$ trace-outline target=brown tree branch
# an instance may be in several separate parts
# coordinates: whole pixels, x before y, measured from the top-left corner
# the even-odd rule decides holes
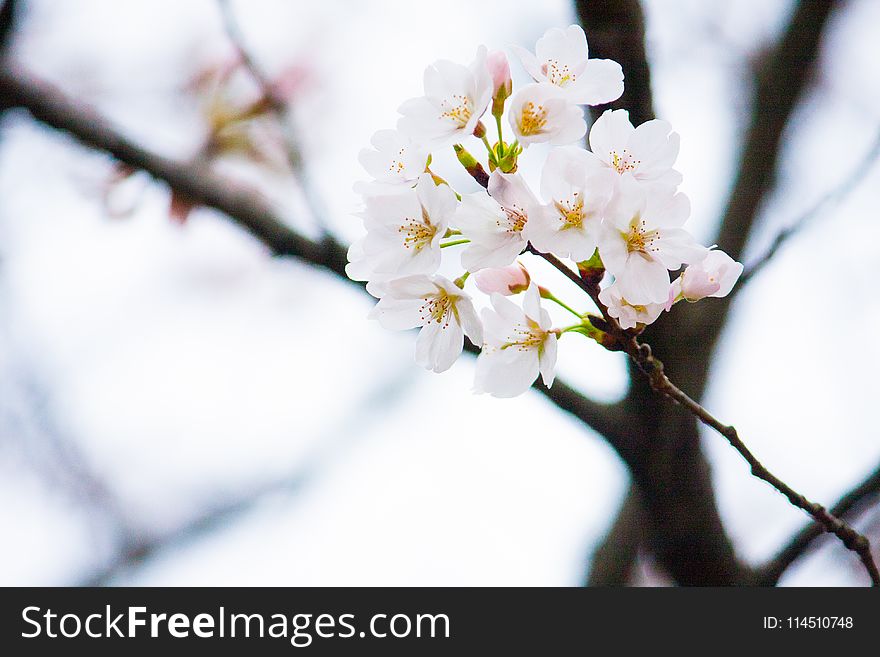
[[[654,118],[649,64],[645,52],[645,29],[644,18],[639,0],[576,0],[575,5],[579,20],[587,33],[590,57],[614,60],[621,64],[625,75],[625,88],[622,96],[612,103],[590,108],[594,119],[607,109],[627,109],[634,126]]]
[[[811,78],[825,25],[835,6],[839,3],[835,0],[801,0],[796,6],[789,24],[780,40],[758,71],[753,108],[752,120],[746,131],[738,169],[716,241],[733,259],[740,260],[753,224],[768,192],[773,187],[784,132],[791,116]]]
[[[660,402],[630,361],[631,388],[623,404],[631,415],[639,419],[631,433],[626,460],[634,469],[634,476],[641,490],[641,501],[645,507],[646,547],[652,549],[661,565],[680,583],[728,585],[737,583],[745,571],[736,559],[732,544],[724,529],[715,501],[709,465],[702,451],[696,424],[689,416]],[[575,0],[577,15],[588,32],[591,56],[615,60],[622,65],[625,78],[625,94],[613,104],[591,108],[594,120],[609,107],[627,109],[634,124],[638,125],[654,118],[650,70],[645,44],[645,21],[639,0]],[[688,362],[685,371],[693,367]]]
[[[8,48],[14,33],[15,24],[17,16],[18,4],[17,0],[0,0],[0,60],[4,57]]]
[[[37,120],[55,129],[68,133],[85,145],[108,153],[122,162],[145,171],[194,201],[222,212],[232,221],[245,229],[277,255],[295,257],[311,265],[335,275],[350,284],[363,289],[363,284],[350,280],[345,273],[347,258],[346,249],[329,235],[317,242],[302,236],[285,224],[262,196],[243,187],[234,185],[204,167],[182,164],[150,152],[133,143],[111,127],[95,112],[70,100],[60,91],[23,73],[6,68],[0,71],[0,96],[9,99],[10,104],[26,110]],[[586,397],[564,382],[557,380],[550,390],[538,383],[535,387],[559,408],[573,415],[613,443],[619,443],[632,425],[620,406],[600,404]]]
[[[835,7],[842,3],[834,0],[803,0],[797,4],[778,42],[768,51],[757,74],[750,118],[745,133],[735,179],[716,243],[738,259],[765,198],[772,189],[784,131],[811,78],[825,26]],[[630,413],[651,415],[654,422],[645,423],[635,446],[646,462],[647,475],[641,482],[644,503],[651,504],[657,496],[679,498],[679,508],[687,509],[687,498],[697,494],[711,497],[712,491],[703,486],[697,491],[687,470],[696,471],[694,476],[707,477],[695,422],[677,409],[658,403],[645,377],[634,376],[629,394],[624,402]],[[577,0],[578,13],[589,32],[591,48],[597,56],[609,57],[623,63],[628,95],[618,106],[629,107],[636,122],[652,118],[649,78],[639,72],[648,70],[643,46],[632,35],[643,34],[643,20],[637,1]],[[663,317],[647,330],[648,340],[664,357],[668,371],[699,398],[707,386],[710,362],[718,338],[726,322],[732,298],[728,297],[710,305],[690,304],[678,310],[674,318]],[[676,562],[717,557],[728,550],[729,541],[724,537],[709,554],[704,553],[694,559],[693,550],[681,543],[656,545],[659,559],[678,581],[682,581]],[[729,568],[730,551],[726,561],[715,559],[716,570],[706,571],[704,579],[727,584],[736,573]],[[678,514],[668,518],[660,517],[659,524],[681,522]],[[663,507],[652,509],[648,519],[663,515]],[[723,531],[719,521],[713,520],[720,535]],[[601,31],[599,37],[592,34],[595,27]]]
[[[814,205],[777,234],[766,251],[746,268],[733,292],[735,294],[742,290],[744,285],[763,269],[772,259],[783,245],[792,237],[803,229],[830,206],[839,203],[855,190],[871,171],[880,154],[880,132],[878,132],[869,148],[849,174],[842,180],[840,184],[828,192]]]
[[[815,523],[810,523],[797,533],[785,547],[756,573],[756,584],[763,586],[773,586],[777,584],[782,574],[814,544],[815,540],[824,534],[823,528]],[[880,465],[859,484],[844,495],[831,509],[831,515],[843,518],[854,516],[873,502],[880,498]]]
[[[650,345],[639,341],[633,331],[623,330],[599,299],[599,286],[595,279],[584,279],[553,255],[539,252],[530,247],[531,252],[542,257],[576,284],[590,297],[602,313],[604,324],[601,330],[608,330],[622,348],[648,379],[653,390],[664,395],[684,408],[702,423],[722,435],[750,466],[752,475],[769,484],[788,499],[791,504],[811,515],[816,523],[826,531],[837,536],[848,549],[858,554],[868,573],[873,586],[880,586],[880,575],[871,553],[869,540],[838,517],[796,491],[768,470],[752,453],[738,435],[734,427],[721,422],[674,384],[665,373],[663,363],[653,355]]]
[[[229,0],[218,0],[218,5],[227,35],[238,53],[242,63],[259,88],[261,95],[272,111],[282,132],[286,158],[300,189],[304,200],[313,220],[324,235],[329,233],[324,220],[326,209],[305,166],[301,141],[292,124],[292,117],[288,101],[278,93],[276,88],[252,55],[246,43],[239,24],[230,4]]]
[[[592,587],[605,586],[625,586],[630,581],[637,562],[639,550],[645,539],[645,527],[644,506],[639,498],[638,488],[631,482],[628,490],[617,516],[605,537],[600,542],[592,556],[587,585]]]

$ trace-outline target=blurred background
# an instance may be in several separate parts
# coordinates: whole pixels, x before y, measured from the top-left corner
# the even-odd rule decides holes
[[[222,214],[171,192],[169,187],[11,108],[0,127],[0,585],[582,585],[590,572],[591,556],[610,530],[629,485],[628,469],[602,437],[534,391],[510,401],[471,394],[474,360],[465,356],[444,376],[422,371],[412,361],[414,334],[386,332],[366,319],[372,301],[353,285],[293,258],[280,258]],[[17,4],[8,58],[97,112],[138,145],[179,162],[207,162],[234,187],[256,188],[290,227],[313,240],[328,232],[345,245],[362,234],[352,182],[366,177],[356,158],[375,130],[394,126],[399,103],[421,93],[422,70],[439,57],[469,63],[477,45],[532,47],[546,29],[576,21],[571,2],[443,2],[82,0],[67,3],[29,0]],[[880,318],[876,287],[880,233],[876,203],[880,172],[873,159],[880,122],[880,2],[839,2],[826,25],[807,88],[785,128],[774,185],[763,200],[742,259],[748,268],[789,225],[799,228],[736,297],[711,365],[704,405],[737,430],[765,465],[810,498],[829,505],[876,468],[880,457],[876,411],[880,354],[873,334]],[[691,231],[710,244],[732,187],[758,66],[788,24],[795,3],[784,0],[646,0],[643,4],[655,111],[681,134],[680,170],[693,205]],[[741,562],[754,565],[771,558],[809,519],[751,474],[720,435],[703,434],[720,516]],[[630,383],[625,359],[579,339],[560,347],[559,376],[591,400],[612,404],[626,397]],[[783,574],[785,585],[862,585],[867,579],[853,555],[827,537]],[[638,551],[628,582],[660,586],[672,581],[646,550]],[[880,543],[880,511],[868,504],[853,522]],[[288,107],[281,115],[263,101],[254,65]],[[433,168],[465,192],[477,188],[449,162]],[[534,147],[523,175],[535,181],[544,152]],[[515,86],[526,74],[512,58]]]

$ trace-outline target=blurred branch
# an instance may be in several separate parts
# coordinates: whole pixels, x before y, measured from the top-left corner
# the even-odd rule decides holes
[[[284,224],[262,196],[218,176],[205,167],[179,163],[150,152],[131,142],[107,124],[105,120],[93,111],[68,99],[61,91],[20,71],[11,72],[8,68],[0,71],[0,95],[9,98],[11,103],[26,110],[37,120],[51,127],[68,133],[87,146],[106,152],[125,164],[145,171],[197,203],[216,209],[250,233],[277,255],[294,257],[337,276],[349,284],[362,289],[364,284],[350,280],[345,273],[347,258],[346,249],[329,235],[318,241],[308,239]],[[618,406],[598,404],[558,379],[550,390],[539,384],[534,387],[561,409],[575,416],[613,443],[622,441],[633,425]],[[470,346],[469,353],[476,353],[476,349]]]
[[[682,584],[729,585],[737,583],[745,569],[737,560],[733,546],[724,529],[715,500],[709,465],[702,451],[696,424],[692,419],[663,403],[653,393],[631,360],[629,366],[632,385],[622,405],[633,421],[628,442],[620,444],[618,451],[632,472],[635,485],[640,488],[644,522],[643,545],[652,550],[660,563],[676,581]],[[575,7],[580,21],[587,31],[592,57],[613,59],[621,64],[625,79],[624,95],[612,104],[591,108],[594,120],[609,108],[628,110],[633,123],[638,125],[654,118],[650,70],[646,49],[644,15],[639,0],[576,0]],[[630,507],[625,505],[620,512],[626,512]]]
[[[227,35],[236,49],[245,68],[258,86],[263,97],[272,111],[283,133],[284,148],[288,163],[297,180],[304,199],[315,223],[324,235],[329,234],[325,222],[326,209],[314,186],[304,162],[302,144],[294,128],[288,101],[277,91],[276,87],[255,60],[246,46],[244,37],[229,0],[217,0]]]
[[[872,144],[864,156],[840,184],[823,196],[818,202],[789,225],[778,233],[765,253],[755,260],[745,271],[741,277],[739,283],[733,290],[734,295],[744,288],[742,287],[765,267],[788,240],[803,229],[822,212],[827,210],[829,206],[842,202],[865,179],[880,155],[880,132],[878,132]]]
[[[0,4],[0,60],[5,56],[14,33],[16,15],[17,9],[17,0],[0,0],[3,4]]]
[[[594,119],[608,109],[627,109],[634,126],[654,118],[649,64],[645,53],[645,26],[643,14],[639,0],[576,0],[575,6],[579,20],[587,32],[591,57],[614,60],[621,64],[625,74],[625,87],[623,95],[617,100],[608,104],[590,108]]]
[[[379,418],[413,389],[406,381],[412,372],[411,368],[405,368],[374,387],[332,428],[314,441],[316,447],[298,463],[291,472],[272,481],[264,483],[223,503],[212,506],[177,527],[152,536],[134,536],[110,562],[88,576],[80,586],[108,586],[118,577],[145,563],[163,551],[198,539],[251,511],[265,498],[274,494],[289,494],[299,491],[311,483],[317,474],[327,469],[338,451],[363,436],[370,423]]]
[[[880,574],[871,554],[869,540],[838,517],[796,491],[772,473],[755,457],[742,440],[733,426],[722,423],[697,402],[675,385],[665,373],[664,364],[653,355],[650,345],[639,341],[633,332],[623,330],[599,298],[599,285],[595,278],[583,279],[554,255],[540,252],[529,246],[531,252],[543,258],[583,290],[601,311],[604,325],[601,330],[606,331],[632,360],[648,380],[653,391],[666,397],[681,406],[703,424],[721,434],[749,465],[752,475],[769,484],[785,497],[792,505],[808,513],[823,530],[835,534],[847,548],[859,555],[874,586],[880,586]]]
[[[645,512],[640,500],[637,486],[631,482],[619,512],[610,529],[593,553],[587,584],[592,587],[603,586],[625,586],[630,581],[637,562],[640,547],[643,545],[645,537]]]
[[[823,529],[812,522],[796,534],[786,546],[772,559],[765,565],[759,569],[756,575],[756,584],[763,586],[774,586],[785,571],[799,558],[806,553],[816,539],[823,535]],[[855,515],[873,501],[880,497],[880,464],[876,469],[862,482],[844,495],[831,509],[831,515],[847,518]]]
[[[57,423],[44,390],[29,378],[16,374],[17,366],[2,371],[3,383],[0,387],[0,442],[4,440],[15,441],[31,461],[33,469],[50,485],[62,489],[74,500],[85,508],[87,519],[96,525],[103,521],[118,527],[127,524],[127,517],[101,475],[92,465],[76,439]]]
[[[801,0],[796,6],[791,19],[780,40],[768,55],[758,71],[750,124],[745,133],[738,168],[717,239],[718,245],[735,259],[739,260],[754,223],[768,193],[774,186],[783,135],[790,118],[812,76],[823,31],[832,11],[840,2],[836,0]]]
[[[276,255],[295,257],[345,278],[346,249],[330,236],[326,236],[320,241],[314,241],[300,235],[285,224],[262,196],[216,175],[205,167],[194,164],[182,164],[143,149],[114,130],[95,112],[66,98],[61,91],[45,82],[30,77],[20,70],[13,71],[8,67],[0,72],[0,91],[10,104],[25,109],[38,121],[70,134],[85,145],[108,153],[120,161],[149,173],[196,203],[219,210],[262,242]]]

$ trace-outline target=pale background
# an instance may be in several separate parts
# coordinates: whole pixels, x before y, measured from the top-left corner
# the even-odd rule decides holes
[[[263,585],[579,585],[585,577],[589,556],[613,518],[627,484],[626,471],[608,445],[533,392],[508,402],[471,394],[473,359],[464,358],[444,376],[423,372],[412,363],[413,335],[385,332],[366,319],[370,300],[344,283],[288,260],[270,259],[262,246],[212,211],[197,209],[184,227],[168,220],[168,189],[137,175],[112,201],[134,209],[126,218],[109,218],[102,196],[113,162],[17,115],[5,118],[0,140],[0,580],[3,585],[77,584],[102,571],[124,543],[119,526],[134,528],[139,536],[174,536],[147,561],[118,571],[110,583],[144,585],[250,584]],[[880,319],[876,288],[880,231],[875,199],[880,166],[847,197],[798,234],[738,299],[722,341],[705,406],[736,427],[759,458],[793,487],[829,504],[880,461],[876,408],[880,354],[874,334]],[[515,42],[531,47],[545,29],[574,21],[569,2],[259,2],[233,3],[251,52],[270,74],[298,62],[310,80],[295,97],[295,122],[330,228],[346,243],[361,234],[352,182],[364,176],[355,158],[374,130],[393,126],[399,102],[420,92],[423,67],[441,57],[467,63],[480,42],[497,49]],[[15,56],[31,69],[96,107],[136,141],[174,158],[191,156],[204,131],[197,101],[184,87],[201,69],[231,52],[214,2],[80,0],[72,3],[32,1],[15,40]],[[727,190],[746,101],[747,67],[785,21],[791,3],[775,0],[711,2],[655,0],[645,3],[656,110],[681,134],[680,168],[694,208],[690,228],[706,240]],[[832,27],[813,92],[798,112],[783,155],[781,190],[765,210],[750,254],[757,257],[775,233],[851,173],[880,127],[880,43],[880,1],[853,0]],[[742,559],[755,564],[770,556],[807,518],[758,480],[718,435],[705,434],[722,514]],[[611,401],[623,395],[627,378],[622,358],[575,339],[561,343],[559,372],[593,397]],[[862,574],[837,542],[829,542],[787,572],[782,584],[861,584]],[[261,186],[299,231],[316,234],[297,190],[285,176],[229,161],[224,170]],[[174,538],[176,530],[210,509],[244,497],[247,502],[202,530]],[[108,490],[90,488],[77,473],[92,473]]]

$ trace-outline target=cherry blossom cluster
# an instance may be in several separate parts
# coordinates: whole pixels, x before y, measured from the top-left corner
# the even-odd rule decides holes
[[[679,137],[665,120],[651,120],[634,128],[625,110],[607,110],[589,129],[589,150],[580,146],[588,130],[582,106],[612,102],[623,94],[623,72],[615,61],[589,58],[586,35],[579,26],[548,30],[531,51],[512,48],[533,81],[514,92],[507,55],[480,47],[469,67],[441,59],[425,69],[424,96],[403,102],[396,130],[381,130],[372,137],[372,148],[360,152],[361,163],[373,179],[354,187],[363,197],[362,219],[367,233],[350,247],[347,273],[353,280],[366,281],[368,291],[379,300],[370,315],[390,330],[421,328],[416,344],[415,361],[434,372],[446,371],[462,353],[465,335],[479,349],[474,390],[502,397],[521,395],[539,376],[551,386],[557,358],[557,340],[566,333],[582,334],[608,345],[590,314],[580,314],[536,282],[519,258],[526,250],[572,261],[581,273],[598,272],[602,283],[596,302],[623,329],[639,332],[678,302],[728,295],[743,267],[721,251],[701,245],[683,227],[690,213],[689,199],[677,189],[683,178],[673,167],[679,151]],[[431,167],[432,155],[451,147],[466,170],[486,189],[460,195]],[[516,170],[531,144],[549,143],[537,194]],[[556,302],[576,316],[576,323],[555,328],[541,300]],[[463,146],[470,140],[485,148],[488,169]],[[478,314],[467,280],[490,301]],[[498,141],[488,139],[485,115],[493,116]],[[520,306],[508,298],[522,294]],[[513,138],[505,138],[505,119]],[[672,282],[669,274],[682,271]]]

